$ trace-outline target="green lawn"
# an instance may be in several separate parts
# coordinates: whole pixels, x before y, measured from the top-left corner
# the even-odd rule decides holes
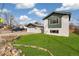
[[[79,35],[71,33],[69,37],[54,36],[52,35],[38,34],[33,34],[21,36],[21,38],[17,40],[14,41],[14,43],[19,44],[32,45],[33,45],[45,48],[49,50],[51,52],[52,52],[53,55],[58,56],[79,56]],[[50,56],[48,55],[50,54],[44,51],[33,48],[27,48],[20,46],[22,47],[15,47],[20,49],[24,52],[22,53],[28,56],[48,56],[46,55]]]

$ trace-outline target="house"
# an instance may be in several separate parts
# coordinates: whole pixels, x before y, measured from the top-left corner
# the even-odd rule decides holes
[[[42,31],[43,26],[41,25],[40,25],[29,23],[27,26],[27,32],[32,32],[37,33],[41,33]]]
[[[69,22],[71,17],[71,13],[63,11],[57,11],[53,12],[44,18],[43,17],[44,23],[44,33],[47,34],[52,35],[65,36],[69,36]]]

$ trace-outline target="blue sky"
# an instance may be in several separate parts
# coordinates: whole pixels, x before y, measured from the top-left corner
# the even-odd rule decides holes
[[[71,21],[72,22],[76,24],[79,24],[79,4],[76,4],[72,3],[74,4],[62,3],[32,3],[24,4],[26,3],[19,4],[13,3],[15,4],[9,3],[5,3],[3,8],[5,12],[8,12],[14,15],[15,16],[15,20],[19,23],[21,24],[25,24],[31,22],[36,22],[34,21],[42,22],[42,19],[47,15],[54,11],[59,11],[63,10],[71,12],[72,16]],[[0,5],[0,10],[3,4],[1,2]]]

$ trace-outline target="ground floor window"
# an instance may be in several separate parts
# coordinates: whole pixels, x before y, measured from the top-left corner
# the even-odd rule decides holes
[[[59,33],[59,30],[50,30],[50,33]]]

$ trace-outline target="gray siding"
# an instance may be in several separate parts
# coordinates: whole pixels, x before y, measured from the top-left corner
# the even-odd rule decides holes
[[[61,21],[61,17],[63,16],[59,15],[53,15],[49,17],[48,18],[48,28],[61,28],[62,26]],[[57,24],[50,24],[50,20],[52,19],[52,20],[56,18],[54,17],[59,17],[58,22]]]

